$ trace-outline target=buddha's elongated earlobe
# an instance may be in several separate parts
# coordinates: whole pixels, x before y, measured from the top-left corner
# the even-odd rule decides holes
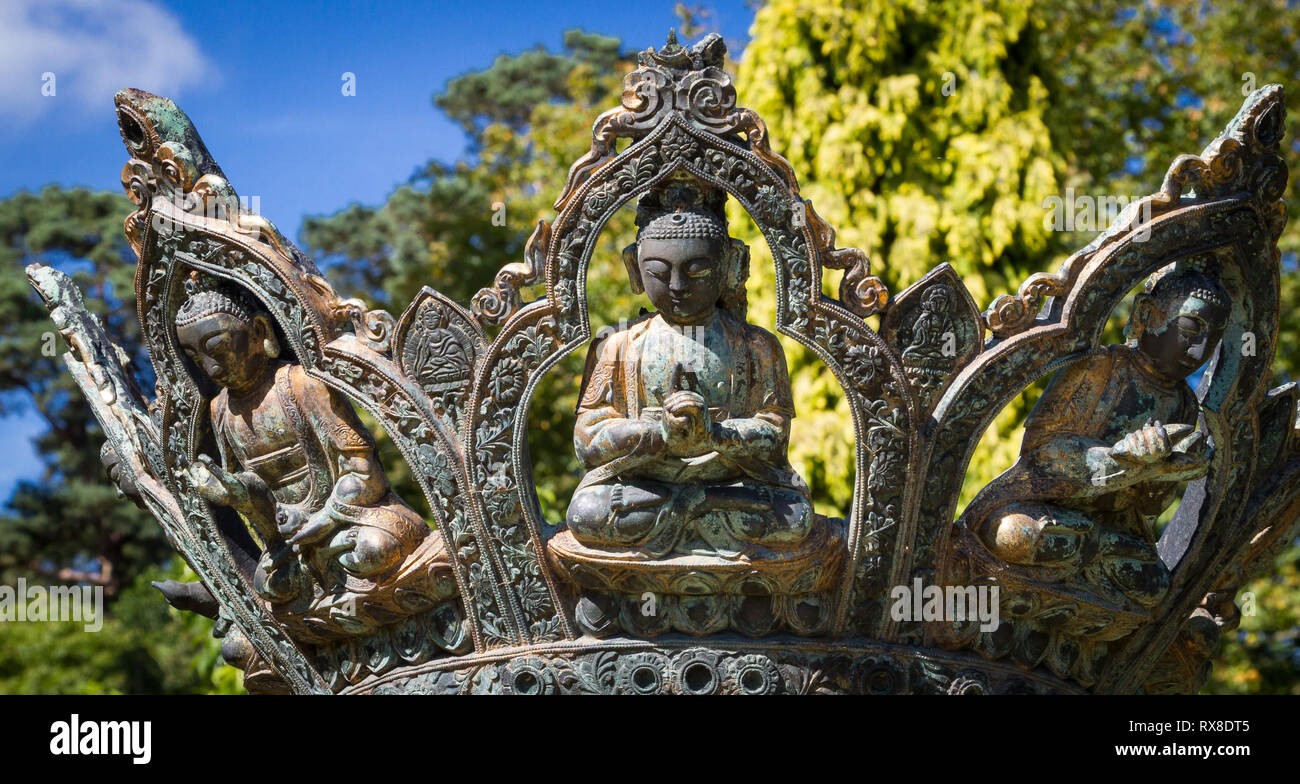
[[[642,294],[644,291],[644,287],[640,272],[638,256],[638,244],[634,243],[625,247],[622,254],[624,263],[627,269],[631,288],[634,294]]]
[[[741,320],[747,317],[747,297],[746,284],[749,274],[749,246],[741,240],[729,237],[722,249],[722,258],[725,268],[725,277],[719,299],[719,305]]]
[[[281,350],[275,331],[269,320],[265,315],[259,314],[254,318],[254,322],[261,334],[263,351],[268,358],[274,359],[279,357]]]

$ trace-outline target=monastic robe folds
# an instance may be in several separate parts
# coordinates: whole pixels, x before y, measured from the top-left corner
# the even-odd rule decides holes
[[[697,327],[673,328],[657,314],[647,315],[595,341],[588,354],[575,430],[575,449],[589,470],[580,488],[621,478],[640,478],[672,483],[720,484],[746,479],[809,496],[807,486],[789,465],[786,450],[794,409],[783,351],[774,336],[719,309],[709,321]],[[696,458],[645,455],[620,449],[603,436],[607,426],[618,419],[654,419],[662,415],[661,402],[672,393],[669,376],[677,360],[690,367],[697,380],[697,391],[706,399],[713,423],[744,419],[740,427],[754,448],[748,454],[731,456],[712,453]]]
[[[1167,424],[1197,425],[1200,409],[1194,393],[1185,383],[1171,389],[1149,376],[1135,360],[1135,349],[1120,344],[1103,347],[1056,373],[1026,423],[1020,457],[1014,466],[995,480],[968,513],[973,527],[1007,501],[1045,501],[1094,512],[1116,530],[1151,540],[1147,518],[1158,515],[1168,504],[1180,484],[1173,482],[1150,482],[1127,485],[1096,476],[1086,460],[1089,448],[1110,447],[1152,419]]]
[[[307,516],[324,509],[345,528],[349,526],[374,526],[398,538],[400,551],[409,552],[430,533],[421,517],[392,493],[378,461],[376,446],[347,400],[318,380],[311,378],[299,364],[285,364],[276,369],[271,385],[259,404],[247,410],[231,410],[228,390],[223,389],[211,405],[216,440],[223,464],[229,471],[252,471],[266,483],[279,506],[295,508]],[[347,473],[345,463],[352,457],[366,457],[379,475],[358,477],[365,489],[360,497],[349,493],[341,499],[334,489]]]

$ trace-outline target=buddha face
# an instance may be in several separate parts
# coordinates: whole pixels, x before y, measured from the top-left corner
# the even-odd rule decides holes
[[[722,286],[724,274],[720,242],[703,238],[661,239],[645,238],[638,244],[638,262],[644,289],[647,296],[668,322],[674,324],[697,324],[708,318],[715,310]]]
[[[185,353],[213,382],[234,392],[246,391],[257,384],[262,378],[268,366],[268,358],[265,348],[272,331],[265,315],[257,315],[250,324],[228,313],[214,313],[177,328],[177,336]]]
[[[1207,301],[1196,295],[1170,297],[1170,302],[1162,303],[1151,302],[1154,307],[1144,309],[1145,313],[1134,314],[1149,319],[1138,341],[1138,348],[1152,367],[1169,379],[1184,380],[1208,360],[1210,353],[1220,340],[1225,329],[1228,317],[1227,311],[1217,303]],[[1160,318],[1162,304],[1164,319]]]

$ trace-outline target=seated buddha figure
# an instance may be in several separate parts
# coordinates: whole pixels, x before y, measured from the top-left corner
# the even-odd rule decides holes
[[[808,538],[814,519],[808,487],[787,462],[787,444],[794,411],[784,354],[774,335],[745,321],[747,262],[744,245],[730,239],[721,211],[722,198],[684,189],[639,207],[637,243],[624,254],[634,292],[644,292],[657,310],[598,337],[588,353],[574,436],[576,454],[587,471],[569,505],[565,519],[574,539],[586,547],[635,552],[652,560],[676,553],[736,558],[796,545]]]
[[[1170,573],[1156,553],[1154,524],[1185,482],[1205,476],[1213,450],[1198,427],[1200,407],[1186,379],[1207,360],[1222,336],[1231,310],[1230,297],[1214,277],[1190,266],[1172,265],[1159,272],[1136,299],[1126,330],[1127,344],[1104,347],[1055,374],[1027,421],[1019,461],[991,485],[971,513],[971,526],[991,552],[1007,563],[1035,568],[1047,581],[1082,584],[1118,605],[1140,610],[1158,604],[1170,585]]]
[[[927,293],[920,306],[920,312],[911,329],[911,340],[902,353],[902,358],[909,363],[925,366],[937,362],[942,365],[952,366],[954,352],[945,353],[944,344],[948,337],[956,334],[957,326],[950,310],[951,292],[947,286],[937,286]]]
[[[959,360],[957,348],[961,330],[952,312],[953,292],[947,285],[938,285],[929,290],[920,304],[920,311],[906,336],[906,345],[900,354],[907,375],[918,388],[932,390],[941,390],[945,380],[951,377]]]
[[[378,457],[375,443],[344,396],[306,373],[300,364],[285,360],[270,318],[242,294],[211,281],[187,281],[188,296],[176,315],[178,341],[193,364],[222,390],[210,403],[210,415],[221,463],[203,454],[187,470],[199,493],[210,503],[232,507],[246,518],[260,537],[264,548],[253,582],[260,596],[274,604],[310,602],[315,595],[372,589],[418,550],[420,559],[446,563],[441,544],[419,515],[392,492]]]

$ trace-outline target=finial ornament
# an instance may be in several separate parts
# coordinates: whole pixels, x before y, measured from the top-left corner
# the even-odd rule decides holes
[[[124,495],[150,510],[199,581],[160,588],[176,606],[217,616],[226,660],[244,669],[249,691],[312,693],[1151,693],[1199,691],[1219,636],[1236,627],[1235,592],[1300,535],[1300,391],[1267,387],[1281,309],[1277,241],[1285,222],[1282,87],[1262,87],[1200,156],[1180,156],[1159,187],[1054,273],[1040,272],[982,312],[951,265],[942,265],[892,297],[860,249],[835,247],[835,230],[818,216],[758,114],[740,104],[717,34],[685,47],[671,30],[664,47],[642,51],[618,105],[595,119],[589,151],[573,164],[551,215],[467,307],[427,287],[396,317],[336,292],[313,262],[262,218],[200,209],[237,198],[187,116],[168,99],[124,89],[115,101],[128,156],[122,185],[137,208],[124,228],[138,259],[136,302],[158,389],[146,396],[67,275],[34,264],[27,273],[72,349],[65,360],[108,437],[103,459]],[[797,404],[779,334],[806,347],[836,384],[854,451],[854,497],[843,517],[821,508],[788,451]],[[532,469],[527,430],[544,374],[584,345],[587,356],[574,419],[579,486],[556,510],[541,508]],[[651,306],[594,335],[583,283],[609,217],[637,199],[637,237],[623,253],[631,290]],[[1014,465],[957,511],[969,456],[1009,400],[1049,375]],[[728,233],[727,202],[751,218],[771,255],[775,330],[747,321],[749,248]],[[427,504],[397,494],[359,410],[384,429]],[[1105,344],[1105,323],[1142,282],[1123,344]],[[961,615],[921,611],[933,593],[972,599]]]

